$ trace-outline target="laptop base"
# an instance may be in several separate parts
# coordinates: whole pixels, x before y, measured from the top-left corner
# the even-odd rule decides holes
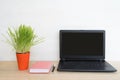
[[[108,62],[104,61],[60,61],[58,67],[59,68],[56,70],[61,71],[78,72],[115,72],[116,70],[113,66],[112,68],[112,64],[111,66]]]

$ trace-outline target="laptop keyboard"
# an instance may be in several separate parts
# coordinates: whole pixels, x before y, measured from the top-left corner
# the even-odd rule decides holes
[[[105,68],[105,62],[95,61],[66,61],[62,63],[62,68],[65,69],[98,69],[96,70],[101,69]]]

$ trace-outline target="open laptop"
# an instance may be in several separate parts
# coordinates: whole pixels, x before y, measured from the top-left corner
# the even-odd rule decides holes
[[[60,59],[57,70],[60,71],[77,71],[77,72],[81,71],[86,72],[84,71],[90,72],[88,71],[97,72],[113,72],[117,71],[114,67],[107,62],[105,60],[105,31],[103,30],[60,30]]]

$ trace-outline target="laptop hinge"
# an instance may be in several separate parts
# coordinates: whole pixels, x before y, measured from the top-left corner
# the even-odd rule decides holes
[[[102,62],[106,60],[103,59],[98,60]]]
[[[61,61],[77,61],[75,60],[79,61],[83,60],[86,61],[84,60],[88,61],[92,61],[90,60],[94,61],[94,58],[93,60],[91,59],[69,59],[61,58]],[[95,61],[102,61],[102,62],[106,60],[102,59],[95,59]]]

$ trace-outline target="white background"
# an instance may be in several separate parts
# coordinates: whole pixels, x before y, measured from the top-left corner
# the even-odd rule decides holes
[[[62,29],[75,29],[79,30],[84,29],[84,30],[95,29],[102,29],[106,30],[106,60],[112,61],[113,60],[119,60],[120,62],[120,0],[0,0],[0,60],[16,60],[15,50],[9,45],[4,42],[5,38],[1,35],[3,34],[7,35],[6,32],[8,28],[9,27],[13,27],[17,28],[20,24],[24,24],[29,25],[33,27],[37,35],[40,36],[45,37],[45,41],[42,43],[31,48],[31,60],[59,60],[59,30]]]

